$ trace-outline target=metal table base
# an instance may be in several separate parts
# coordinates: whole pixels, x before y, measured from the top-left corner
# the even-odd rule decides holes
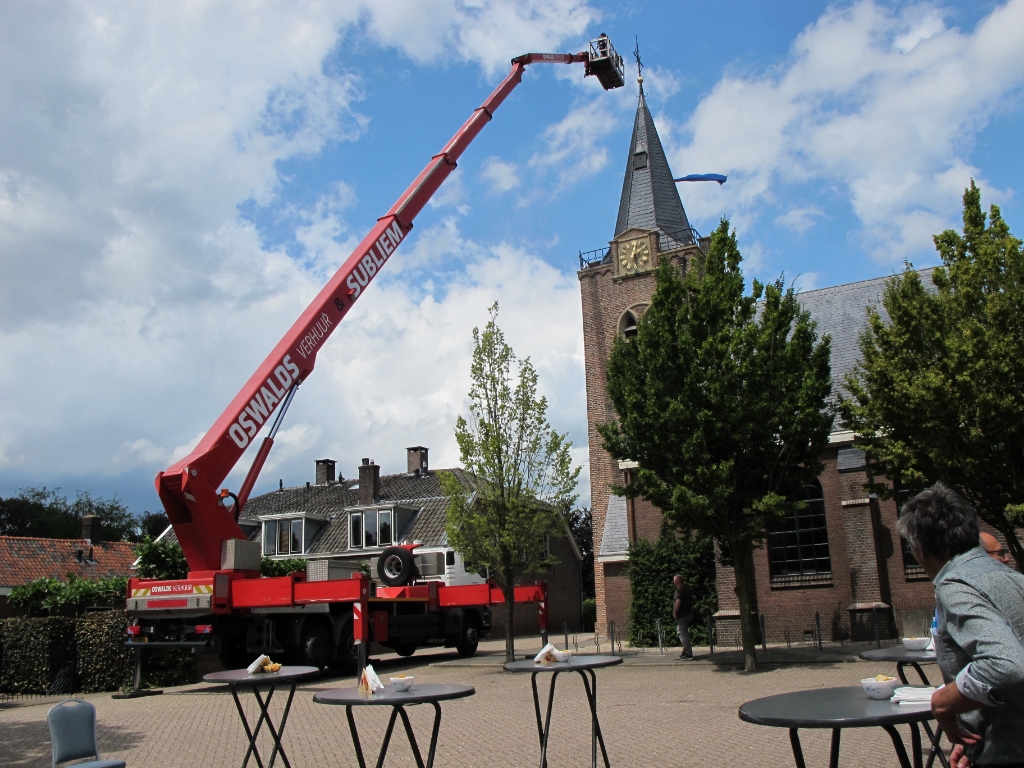
[[[379,752],[376,768],[381,768],[384,764],[397,717],[401,716],[404,727],[418,768],[432,768],[435,755],[441,719],[441,709],[437,701],[429,702],[435,708],[435,712],[427,763],[424,763],[407,714],[403,704],[394,704],[382,745]],[[346,705],[346,714],[358,762],[360,768],[366,768],[365,761],[352,710],[352,705]]]
[[[615,656],[584,655],[571,657],[568,661],[537,664],[530,660],[518,661],[505,664],[504,669],[510,672],[531,672],[531,685],[541,752],[540,761],[540,768],[547,768],[546,754],[549,742],[554,695],[558,675],[567,672],[578,672],[582,678],[590,711],[591,726],[592,768],[597,768],[597,749],[599,744],[605,768],[610,768],[609,758],[601,730],[597,712],[597,693],[596,668],[621,664],[623,659]],[[540,673],[551,674],[546,713],[542,718],[540,702],[536,680]]]
[[[253,675],[244,670],[230,670],[209,674],[203,677],[204,682],[228,685],[249,744],[241,768],[247,768],[250,758],[255,757],[258,768],[273,768],[279,753],[285,768],[291,768],[282,743],[283,735],[298,681],[316,675],[319,671],[316,667],[294,666],[285,666],[275,673],[262,673]],[[277,688],[285,684],[289,686],[288,697],[279,723],[276,728],[269,712],[270,703]],[[239,688],[251,690],[261,712],[254,728],[250,726],[238,693]],[[265,723],[274,745],[269,763],[265,766],[256,741]],[[260,688],[267,688],[267,697],[261,696]]]
[[[575,670],[579,673],[583,681],[591,714],[592,736],[592,768],[597,768],[597,746],[599,743],[605,767],[610,768],[610,765],[597,714],[597,686],[596,675],[592,669],[583,670]],[[540,768],[547,768],[546,758],[554,693],[559,670],[552,673],[548,697],[547,710],[542,725],[540,705],[536,680],[538,672],[533,672],[531,676],[531,684],[541,750]],[[586,678],[589,672],[590,679]]]
[[[893,743],[901,768],[922,768],[922,748],[921,735],[916,723],[910,723],[911,731],[913,766],[908,755],[902,738],[894,725],[884,725],[880,726],[888,733]],[[789,735],[795,763],[797,768],[806,768],[806,766],[798,733],[799,728],[789,728]],[[839,768],[839,756],[841,729],[836,727],[832,732],[830,751],[829,768]]]

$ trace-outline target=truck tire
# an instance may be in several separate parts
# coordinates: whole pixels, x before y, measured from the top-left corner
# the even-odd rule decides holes
[[[328,628],[318,621],[307,621],[302,629],[301,641],[296,658],[301,664],[312,666],[323,669],[335,655],[331,633]]]
[[[403,586],[412,583],[416,571],[414,557],[410,551],[401,547],[388,547],[380,554],[377,565],[377,575],[386,586],[392,587]]]
[[[465,617],[462,628],[459,640],[456,646],[457,651],[461,657],[470,657],[476,654],[479,642],[479,621],[474,614]]]
[[[399,644],[394,647],[396,654],[402,657],[410,657],[416,652],[416,644],[404,644]]]
[[[354,674],[358,664],[358,647],[354,641],[352,621],[349,621],[342,629],[339,645],[335,658],[329,661],[328,665],[332,670],[346,674]]]

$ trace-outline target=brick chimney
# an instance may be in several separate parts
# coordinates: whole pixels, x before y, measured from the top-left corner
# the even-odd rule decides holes
[[[93,544],[99,543],[100,539],[100,518],[96,515],[86,515],[81,518],[82,526],[82,539],[88,539]]]
[[[335,469],[336,461],[329,459],[321,459],[315,461],[316,471],[316,486],[329,485],[335,483]]]
[[[407,470],[409,474],[423,475],[427,474],[428,468],[428,448],[421,446],[407,447]]]
[[[359,471],[358,505],[363,506],[371,505],[380,500],[380,468],[370,458],[363,458]]]

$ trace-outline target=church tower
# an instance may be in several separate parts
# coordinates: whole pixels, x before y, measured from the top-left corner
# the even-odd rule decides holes
[[[689,224],[643,91],[642,78],[638,78],[640,91],[614,233],[608,247],[580,255],[580,278],[584,338],[597,609],[597,632],[607,637],[610,622],[615,622],[619,638],[628,624],[629,584],[626,572],[629,545],[638,538],[656,539],[660,530],[662,512],[641,498],[633,501],[611,494],[610,485],[625,483],[635,463],[616,460],[603,450],[597,427],[616,419],[607,391],[606,378],[607,362],[615,337],[635,335],[637,322],[649,304],[656,284],[653,271],[664,257],[669,259],[684,272],[697,267],[706,244]]]

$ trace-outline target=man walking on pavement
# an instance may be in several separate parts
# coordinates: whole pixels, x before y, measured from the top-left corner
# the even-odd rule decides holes
[[[693,619],[693,600],[692,591],[689,586],[685,583],[682,575],[677,574],[673,580],[675,588],[673,607],[673,617],[677,622],[677,633],[683,649],[679,657],[680,660],[692,660],[693,658],[689,629]]]

